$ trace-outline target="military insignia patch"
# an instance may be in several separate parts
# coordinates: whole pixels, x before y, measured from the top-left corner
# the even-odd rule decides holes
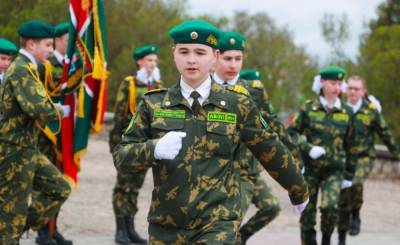
[[[207,120],[210,121],[218,122],[231,123],[236,123],[237,121],[237,115],[233,113],[217,112],[208,112],[207,116]]]
[[[349,120],[349,116],[347,114],[343,113],[334,113],[333,116],[333,120],[336,121],[343,121],[347,122]]]
[[[185,110],[175,110],[159,109],[155,109],[153,115],[154,118],[171,118],[180,119],[184,119],[186,115],[185,112]]]
[[[131,119],[129,124],[126,130],[125,131],[125,132],[129,131],[132,126],[136,123],[136,119],[137,115],[136,112]]]
[[[235,85],[234,87],[228,87],[228,89],[236,92],[239,93],[247,95],[249,95],[249,94],[248,90],[244,87],[239,85]]]
[[[259,80],[254,80],[252,83],[252,87],[255,88],[260,88],[260,89],[264,88],[264,87],[261,81]]]
[[[369,103],[368,107],[371,109],[377,109],[375,105],[371,102],[372,103]]]
[[[191,39],[196,40],[198,37],[198,33],[194,31],[190,33],[190,35]]]
[[[270,129],[269,125],[262,116],[261,112],[260,115],[259,113],[261,123],[264,127],[266,129]]]
[[[44,87],[40,85],[40,87],[39,85],[36,89],[37,94],[42,97],[46,97],[47,96],[47,92],[45,91]]]
[[[325,117],[325,113],[321,111],[311,111],[310,113],[309,111],[309,116],[312,118],[316,119],[321,120]]]
[[[360,120],[365,124],[369,125],[371,120],[371,119],[370,115],[363,114],[359,114],[355,117]]]
[[[210,44],[215,46],[215,44],[216,46],[218,42],[215,36],[211,34],[211,35],[208,36],[206,42]]]

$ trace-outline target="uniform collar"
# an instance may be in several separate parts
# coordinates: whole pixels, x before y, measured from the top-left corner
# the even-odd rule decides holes
[[[212,76],[215,82],[221,85],[225,85],[225,81],[228,85],[235,86],[239,78],[239,74],[235,76],[236,77],[231,80],[228,80],[226,81],[220,78],[216,72],[214,72],[213,76]]]
[[[19,53],[23,55],[34,65],[35,69],[37,69],[38,65],[36,60],[32,54],[25,49],[21,48],[19,51]]]
[[[348,101],[348,105],[352,108],[353,112],[353,113],[357,113],[359,111],[363,104],[363,100],[361,97],[356,103],[355,105],[354,105],[349,102]]]
[[[64,57],[59,51],[55,50],[53,53],[53,54],[57,60],[60,64],[63,64]]]
[[[335,102],[332,108],[329,108],[327,100],[322,96],[320,96],[319,99],[320,102],[325,109],[330,109],[335,108],[340,110],[341,108],[341,102],[339,98],[336,98]]]
[[[198,88],[194,89],[188,84],[184,81],[182,77],[181,76],[180,82],[181,92],[184,98],[191,104],[192,100],[193,100],[190,96],[193,91],[197,91],[200,95],[199,100],[200,104],[204,104],[202,103],[207,99],[210,94],[211,88],[211,83],[212,81],[210,76],[208,76],[206,80],[202,82],[202,83]]]

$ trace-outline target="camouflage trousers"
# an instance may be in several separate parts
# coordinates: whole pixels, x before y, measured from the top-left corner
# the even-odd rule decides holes
[[[363,185],[370,173],[372,169],[373,165],[372,166],[373,160],[368,157],[364,157],[358,159],[355,165],[356,168],[354,177],[353,178],[353,185],[349,188],[344,189],[341,191],[339,203],[339,211],[338,230],[348,230],[350,223],[350,217],[352,210],[357,209],[361,209],[363,202]]]
[[[310,195],[308,205],[302,213],[300,220],[301,230],[301,236],[302,244],[309,245],[316,244],[316,232],[315,228],[316,222],[317,204],[319,191],[321,191],[321,202],[320,206],[321,216],[321,229],[322,233],[329,235],[333,233],[337,220],[337,206],[339,199],[341,182],[343,177],[341,171],[325,170],[313,171],[306,168],[304,176],[306,181],[307,181]]]
[[[145,177],[147,171],[144,171],[140,173],[126,173],[117,172],[117,181],[114,187],[113,192],[112,201],[113,199],[113,208],[116,218],[120,218],[129,217],[133,218],[138,210],[137,204],[139,191],[143,184]]]
[[[207,245],[238,244],[239,238],[239,232],[238,230],[240,222],[238,221],[214,221],[216,222],[211,222],[205,226],[197,229],[182,229],[176,228],[166,227],[156,224],[150,224],[148,229],[149,233],[149,245],[190,245],[194,244],[199,245]]]
[[[0,244],[17,244],[26,226],[36,230],[49,222],[49,219],[55,215],[69,195],[71,190],[68,183],[56,167],[50,163],[48,159],[37,150],[25,148],[21,149],[14,149],[17,147],[8,147],[0,149],[0,235]],[[27,204],[32,191],[38,191],[37,195],[33,198],[30,206]]]
[[[257,213],[248,220],[246,224],[242,225],[241,230],[246,231],[246,234],[253,234],[260,230],[277,217],[280,211],[280,207],[277,198],[273,195],[271,190],[263,180],[260,175],[255,176],[257,177],[252,178],[248,181],[241,181],[242,213],[243,218],[250,204],[253,203],[258,209]]]

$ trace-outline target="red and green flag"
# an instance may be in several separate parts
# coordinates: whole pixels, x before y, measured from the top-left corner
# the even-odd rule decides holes
[[[69,105],[71,108],[71,115],[62,119],[61,140],[62,165],[65,177],[75,185],[77,184],[77,174],[80,168],[80,160],[83,153],[86,152],[90,132],[99,132],[102,127],[106,107],[107,75],[106,49],[107,49],[104,11],[103,4],[103,0],[71,0],[69,5],[71,27],[69,33],[69,41],[63,69],[63,74],[61,82],[61,99],[64,105]]]

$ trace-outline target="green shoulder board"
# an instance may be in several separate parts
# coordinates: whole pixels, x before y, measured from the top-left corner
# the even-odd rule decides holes
[[[239,85],[234,85],[236,86],[228,86],[227,89],[231,91],[233,91],[237,93],[243,94],[247,96],[249,96],[249,94],[248,90],[244,87]]]

